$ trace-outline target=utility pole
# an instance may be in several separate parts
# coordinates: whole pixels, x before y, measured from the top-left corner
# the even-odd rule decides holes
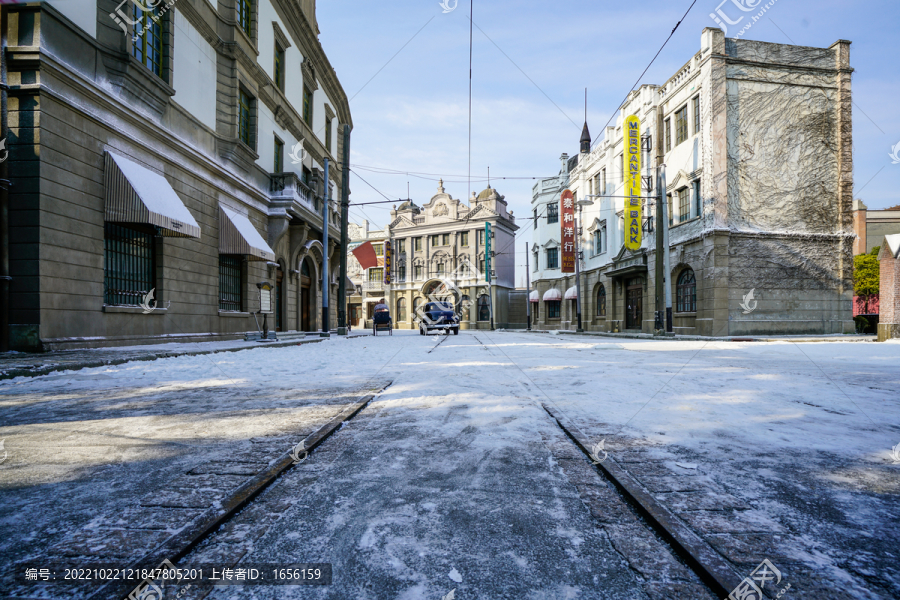
[[[581,307],[580,280],[580,255],[581,251],[580,236],[580,227],[582,212],[581,207],[579,204],[578,216],[574,225],[576,234],[575,239],[575,279],[576,299],[577,333],[583,333]]]
[[[530,270],[529,251],[528,244],[527,241],[525,245],[526,251],[525,255],[526,257],[526,288],[527,292],[526,301],[527,330],[527,331],[531,331],[531,302],[530,297],[531,293],[530,284]]]
[[[657,264],[656,269],[657,285],[657,295],[660,302],[664,297],[665,303],[664,327],[666,334],[673,334],[671,285],[668,279],[670,271],[668,220],[668,212],[666,190],[666,180],[665,163],[658,167],[657,200],[658,204],[657,213],[658,217],[657,238]],[[663,318],[660,313],[658,317],[661,323]]]
[[[322,284],[322,337],[328,337],[330,333],[329,310],[329,260],[328,260],[329,248],[329,157],[324,158],[324,190],[323,194],[324,198],[323,207],[323,261]]]
[[[345,336],[347,332],[346,297],[348,232],[349,188],[349,148],[351,127],[346,123],[343,127],[342,177],[341,196],[341,223],[340,264],[340,277],[338,291],[338,334]]]

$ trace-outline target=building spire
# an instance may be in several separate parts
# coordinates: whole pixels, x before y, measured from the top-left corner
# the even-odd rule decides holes
[[[441,194],[445,193],[445,189],[443,185],[443,181],[441,177],[439,180],[438,193],[442,193]]]
[[[590,153],[591,139],[592,139],[590,134],[587,122],[587,88],[585,88],[585,118],[584,125],[582,133],[580,140],[580,153]]]

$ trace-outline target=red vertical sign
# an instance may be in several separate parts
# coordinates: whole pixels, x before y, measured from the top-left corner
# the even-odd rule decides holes
[[[561,195],[559,211],[561,232],[561,273],[575,273],[575,236],[574,197],[571,190],[565,189]]]

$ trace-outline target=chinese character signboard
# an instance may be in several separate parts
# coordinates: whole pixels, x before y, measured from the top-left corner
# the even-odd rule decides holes
[[[491,283],[492,257],[492,250],[491,227],[491,223],[485,223],[485,281]]]
[[[575,235],[574,196],[571,190],[565,189],[561,195],[559,213],[560,217],[562,245],[561,260],[561,273],[575,273]]]
[[[391,241],[385,241],[384,246],[384,284],[391,284],[392,251]]]
[[[624,123],[625,141],[625,154],[624,158],[625,170],[624,188],[625,204],[624,210],[625,220],[625,247],[632,251],[638,251],[642,244],[642,228],[641,163],[640,121],[637,116],[633,115],[626,118]]]

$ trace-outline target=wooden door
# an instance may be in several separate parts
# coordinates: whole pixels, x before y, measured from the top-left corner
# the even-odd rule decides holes
[[[312,313],[311,306],[311,282],[309,276],[301,275],[300,280],[300,307],[301,317],[300,330],[307,332],[312,331],[311,326],[311,317]]]
[[[283,330],[283,272],[279,267],[276,271],[275,296],[275,330],[279,332]]]
[[[626,290],[626,329],[642,329],[642,306],[643,286],[639,279],[629,281]]]

